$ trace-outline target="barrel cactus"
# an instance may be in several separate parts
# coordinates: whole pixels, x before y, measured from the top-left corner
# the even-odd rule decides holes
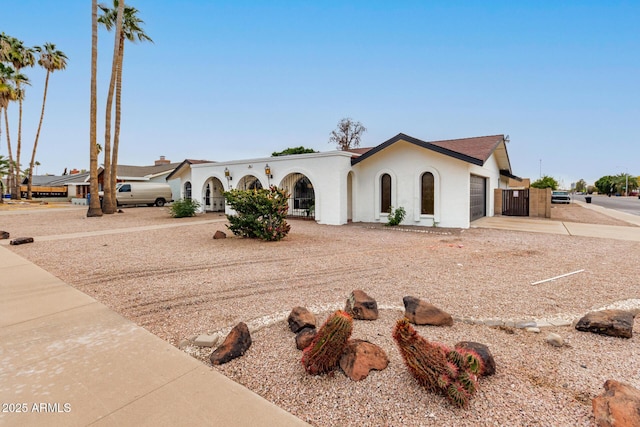
[[[428,391],[441,393],[454,405],[460,407],[467,407],[470,397],[478,390],[477,377],[483,370],[483,361],[474,351],[465,349],[451,349],[441,343],[432,343],[421,337],[406,318],[398,321],[393,332],[393,337],[408,369],[421,386],[425,387]]]
[[[327,373],[335,369],[351,335],[353,327],[353,321],[351,316],[344,311],[338,310],[329,317],[318,331],[315,337],[309,345],[303,350],[302,363],[306,372],[313,375],[318,375]]]

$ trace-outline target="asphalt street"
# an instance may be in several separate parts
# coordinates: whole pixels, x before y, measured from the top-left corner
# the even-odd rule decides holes
[[[609,197],[605,195],[592,195],[592,204],[627,213],[640,216],[640,200],[637,196],[631,197],[613,196]],[[584,201],[586,196],[582,195],[571,195],[575,200]]]

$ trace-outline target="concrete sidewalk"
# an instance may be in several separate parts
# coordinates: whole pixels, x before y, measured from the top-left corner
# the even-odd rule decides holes
[[[64,283],[54,276],[4,247],[0,247],[0,394],[0,426],[79,426],[94,425],[141,426],[214,425],[237,426],[301,426],[307,424],[114,312],[92,298]]]
[[[629,226],[618,226],[589,224],[524,217],[498,216],[481,218],[471,223],[471,228],[487,228],[507,230],[556,234],[621,240],[640,241],[640,216],[625,213],[582,202],[574,201],[575,203],[606,215],[629,223]]]

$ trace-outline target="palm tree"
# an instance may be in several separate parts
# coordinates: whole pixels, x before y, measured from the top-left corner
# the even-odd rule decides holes
[[[34,49],[26,47],[22,41],[12,37],[8,36],[3,33],[0,48],[0,62],[7,62],[12,64],[17,74],[20,74],[20,70],[25,67],[32,67],[35,63]],[[16,90],[18,94],[19,108],[18,133],[15,164],[16,162],[16,172],[15,170],[16,182],[20,174],[20,163],[22,128],[22,108],[24,96],[24,89],[21,88],[21,79],[15,80],[16,84]],[[19,189],[19,183],[15,183],[15,197],[19,200],[21,196]]]
[[[107,97],[105,120],[104,170],[103,175],[103,206],[102,204],[103,213],[112,214],[116,211],[116,207],[113,201],[113,196],[111,190],[111,124],[111,117],[113,106],[113,99],[115,88],[115,82],[119,71],[118,70],[119,63],[118,58],[118,52],[119,40],[122,27],[122,23],[124,8],[124,0],[119,4],[119,8],[116,4],[116,25],[115,23],[116,32],[114,40],[114,48],[113,52],[111,76]],[[99,5],[104,14],[105,9],[104,5]],[[103,16],[100,16],[97,22],[102,23]]]
[[[97,14],[97,0],[92,0],[92,42],[91,65],[90,126],[90,194],[95,195],[91,199],[87,213],[87,217],[99,217],[103,215],[100,206],[98,183],[97,162],[98,157],[97,148],[97,132],[96,130],[97,124],[97,55],[98,37]]]
[[[137,16],[139,11],[133,7],[125,5],[125,1],[113,0],[113,10],[102,4],[100,6],[103,14],[98,21],[108,30],[116,28],[116,45],[114,52],[114,60],[117,52],[117,64],[112,68],[111,85],[115,84],[116,110],[114,131],[113,148],[109,145],[110,141],[105,137],[105,184],[109,180],[110,197],[106,198],[107,190],[105,186],[104,213],[114,213],[116,208],[115,195],[115,189],[117,177],[117,167],[121,114],[122,73],[125,39],[132,42],[139,41],[154,41],[145,34],[142,28],[143,21]],[[108,99],[107,104],[108,119],[105,128],[105,136],[108,131],[110,140],[110,111],[113,99]],[[111,156],[109,166],[107,166],[107,156]],[[109,95],[113,94],[110,87]]]
[[[14,198],[16,198],[16,192],[19,196],[18,185],[19,187],[18,173],[14,171],[16,162],[13,157],[10,136],[8,114],[8,107],[10,102],[18,100],[24,93],[22,90],[18,91],[15,85],[22,84],[30,84],[28,79],[25,75],[18,73],[10,66],[6,66],[0,63],[0,113],[4,108],[4,114],[8,153],[9,153],[9,173],[7,182],[8,187]]]
[[[36,47],[35,50],[41,54],[37,63],[47,71],[45,81],[41,114],[32,152],[29,171],[28,182],[27,198],[32,199],[32,178],[37,147],[40,133],[43,121],[50,74],[58,70],[64,70],[66,67],[68,57],[61,51],[56,49],[55,45],[51,43],[45,43],[43,47]]]

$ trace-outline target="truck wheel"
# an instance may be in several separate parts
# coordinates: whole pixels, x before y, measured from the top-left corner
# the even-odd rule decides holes
[[[158,207],[163,207],[165,204],[165,200],[161,198],[160,198],[155,201],[155,205]]]

